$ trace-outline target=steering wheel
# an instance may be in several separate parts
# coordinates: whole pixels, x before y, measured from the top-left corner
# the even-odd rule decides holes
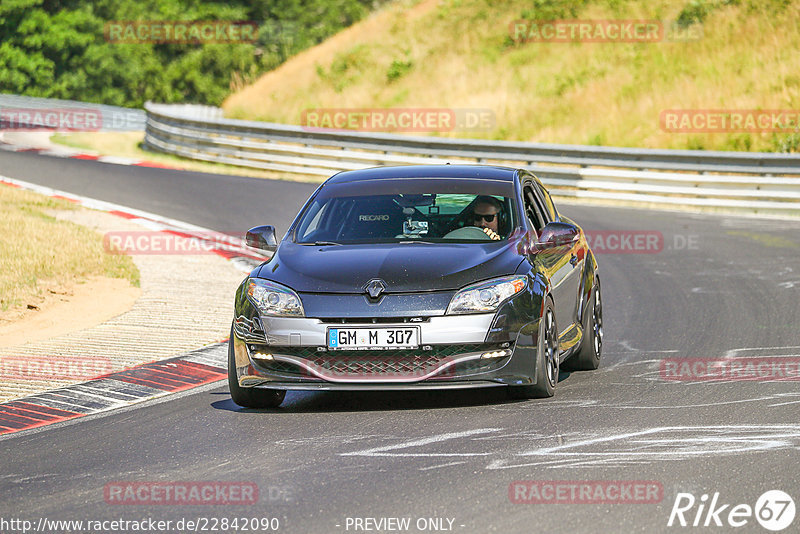
[[[443,239],[454,239],[477,240],[491,240],[491,238],[480,228],[473,226],[466,226],[451,231],[443,236]]]

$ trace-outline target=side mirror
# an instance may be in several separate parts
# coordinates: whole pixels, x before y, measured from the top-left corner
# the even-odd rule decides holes
[[[272,225],[256,226],[247,231],[246,236],[246,244],[250,247],[274,253],[277,248],[276,230]]]
[[[559,222],[551,222],[543,228],[536,244],[537,250],[545,250],[552,249],[556,247],[571,247],[580,238],[580,232],[578,228],[571,224]]]

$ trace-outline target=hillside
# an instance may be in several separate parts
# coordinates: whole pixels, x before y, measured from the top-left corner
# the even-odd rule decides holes
[[[800,0],[655,0],[644,2],[625,0],[424,0],[420,2],[396,1],[307,51],[301,53],[225,100],[223,106],[228,117],[299,124],[305,110],[323,108],[464,108],[492,110],[496,121],[492,128],[466,132],[437,132],[441,135],[573,144],[731,150],[799,151],[800,129],[775,132],[679,133],[666,131],[659,122],[663,111],[681,109],[756,110],[800,110]],[[666,36],[659,42],[525,42],[512,36],[512,22],[524,19],[530,24],[562,19],[599,20],[613,19],[665,21]]]

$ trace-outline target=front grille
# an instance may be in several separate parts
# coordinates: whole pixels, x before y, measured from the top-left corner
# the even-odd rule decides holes
[[[264,347],[265,351],[278,355],[292,356],[302,360],[319,374],[326,377],[353,380],[383,378],[392,378],[403,379],[419,377],[420,379],[446,364],[447,360],[468,353],[480,352],[495,349],[495,344],[432,345],[432,350],[348,350],[325,352],[318,352],[315,347]],[[311,377],[316,375],[310,371],[293,364],[273,360],[269,362],[260,361],[259,365],[265,369],[279,374]],[[468,370],[470,374],[485,366],[477,362],[467,368],[459,366],[459,373]],[[456,366],[445,370],[435,376],[444,378],[452,375]]]
[[[274,374],[296,376],[300,376],[307,373],[301,368],[291,363],[272,360],[268,361],[262,360],[258,360],[258,366]]]

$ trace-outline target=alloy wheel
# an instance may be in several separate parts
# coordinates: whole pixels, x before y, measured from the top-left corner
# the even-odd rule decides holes
[[[595,293],[595,300],[593,310],[593,334],[595,356],[599,358],[602,350],[603,335],[602,310],[602,305],[600,288],[598,286]]]
[[[545,362],[548,381],[552,387],[557,383],[559,371],[558,354],[558,335],[556,331],[556,326],[553,311],[548,309],[546,312],[545,337],[544,341],[545,357]]]

